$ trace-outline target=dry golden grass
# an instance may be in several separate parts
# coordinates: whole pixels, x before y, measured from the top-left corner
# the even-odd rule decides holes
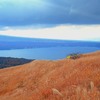
[[[5,69],[1,69],[0,72],[0,100],[100,100],[100,51],[94,53],[82,55],[82,57],[78,59],[75,60],[71,59],[66,59],[55,61],[34,61],[30,63],[22,65],[17,67],[13,67]]]

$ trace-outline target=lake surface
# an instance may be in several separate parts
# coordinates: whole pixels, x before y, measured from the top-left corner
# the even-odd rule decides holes
[[[66,58],[66,56],[72,53],[86,53],[93,52],[99,50],[100,50],[100,48],[98,47],[48,47],[46,48],[39,48],[25,49],[21,49],[7,50],[0,50],[0,57],[8,57],[23,58],[31,59],[44,60],[54,60]]]

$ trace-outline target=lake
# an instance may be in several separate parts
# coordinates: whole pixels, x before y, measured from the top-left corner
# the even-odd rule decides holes
[[[10,50],[0,50],[0,57],[8,57],[23,58],[31,59],[44,60],[56,60],[66,58],[66,56],[72,53],[86,53],[93,52],[99,50],[100,50],[100,48],[98,47],[78,47],[80,46],[74,47],[67,47],[69,46],[65,47],[66,46],[62,47],[53,47],[39,48],[24,49],[16,49],[12,50],[14,49]]]

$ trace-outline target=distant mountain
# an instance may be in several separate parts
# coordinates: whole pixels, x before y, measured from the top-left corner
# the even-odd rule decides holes
[[[0,35],[0,50],[15,49],[20,49],[29,48],[33,48],[48,47],[53,47],[57,46],[61,47],[62,46],[72,46],[70,47],[80,46],[85,47],[83,46],[88,47],[86,46],[100,47],[100,42],[95,42],[83,41],[69,40],[61,40],[47,39],[32,38],[26,38],[18,37],[8,36]]]
[[[0,69],[3,68],[12,67],[10,66],[15,66],[27,63],[31,62],[32,60],[22,58],[18,58],[4,57],[0,57]]]

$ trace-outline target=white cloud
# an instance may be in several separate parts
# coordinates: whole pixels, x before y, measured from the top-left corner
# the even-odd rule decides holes
[[[62,25],[60,26],[53,27],[49,28],[37,29],[29,29],[31,28],[27,29],[12,29],[7,27],[7,29],[6,30],[2,30],[1,29],[0,34],[5,35],[19,36],[24,37],[43,38],[58,39],[69,39],[73,40],[71,39],[78,40],[84,40],[93,39],[100,38],[100,25]]]

